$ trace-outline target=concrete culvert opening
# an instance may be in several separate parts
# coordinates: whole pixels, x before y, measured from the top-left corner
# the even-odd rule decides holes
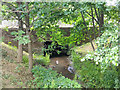
[[[67,55],[67,53],[69,49],[68,45],[65,46],[65,49],[62,49],[63,46],[57,44],[59,43],[55,42],[54,41],[55,44],[50,48],[54,48],[50,50],[49,48],[51,47],[48,45],[52,45],[52,41],[47,41],[45,42],[44,43],[44,48],[45,48],[44,52],[44,56],[47,54],[45,53],[50,54],[50,59],[51,59],[50,63],[49,68],[51,68],[61,74],[67,78],[72,79],[73,79],[75,74],[73,73],[75,72],[70,72],[69,67],[70,69],[69,55]],[[57,52],[59,49],[60,53],[58,54]]]

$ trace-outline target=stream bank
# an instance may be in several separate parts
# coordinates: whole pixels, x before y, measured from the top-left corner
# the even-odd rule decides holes
[[[70,66],[74,67],[73,63],[75,62],[72,62],[71,64],[69,56],[55,56],[57,57],[52,57],[50,63],[49,68],[51,68],[59,73],[60,73],[67,78],[71,79],[72,81],[74,78],[76,74],[78,76],[76,77],[80,77],[79,73],[78,75],[77,73],[80,71],[74,70],[75,72],[74,73],[70,73],[68,70],[69,65]],[[88,52],[94,51],[93,50],[90,43],[86,43],[86,44],[79,46],[78,45],[75,49],[74,47],[74,51],[77,53],[80,53],[83,58]],[[79,80],[76,81],[84,87],[86,86],[85,83]],[[95,47],[96,50],[97,47],[94,41],[93,42],[93,43]],[[58,61],[58,63],[55,62]]]

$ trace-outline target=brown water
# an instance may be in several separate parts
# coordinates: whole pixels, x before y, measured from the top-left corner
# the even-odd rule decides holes
[[[51,58],[51,61],[49,67],[50,67],[54,70],[55,70],[59,73],[60,73],[67,78],[72,79],[74,78],[74,74],[69,72],[67,69],[69,64],[68,57],[69,56],[60,56],[62,57],[57,57]],[[56,61],[58,61],[58,64],[56,64]],[[54,66],[55,66],[55,67],[54,68]]]

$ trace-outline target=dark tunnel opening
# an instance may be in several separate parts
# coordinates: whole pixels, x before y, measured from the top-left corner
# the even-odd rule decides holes
[[[50,58],[53,57],[64,56],[68,56],[67,52],[68,52],[69,49],[68,45],[63,46],[58,44],[55,40],[55,44],[53,46],[52,43],[54,41],[47,41],[45,42],[44,43],[44,57],[46,54],[50,54]],[[57,52],[61,51],[60,52],[60,53]],[[63,48],[64,47],[66,48]]]

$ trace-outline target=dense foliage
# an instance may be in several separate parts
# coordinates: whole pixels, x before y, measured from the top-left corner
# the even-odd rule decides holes
[[[33,77],[34,75],[34,80],[32,80],[32,86],[30,87],[35,88],[81,88],[81,85],[76,82],[76,81],[68,79],[69,78],[66,78],[63,76],[59,74],[55,71],[54,72],[51,68],[47,69],[41,66],[36,66],[32,69]]]
[[[43,42],[49,39],[55,42],[57,41],[60,46],[61,44],[64,48],[66,44],[67,45],[71,48],[72,47],[76,44],[79,45],[83,44],[83,42],[90,41],[91,43],[91,40],[96,38],[96,36],[100,35],[101,32],[103,27],[104,21],[104,14],[108,13],[112,10],[107,10],[105,3],[106,2],[78,2],[80,3],[72,2],[49,2],[51,3],[45,2],[30,2],[26,4],[27,3],[18,3],[20,2],[8,3],[4,2],[3,4],[2,13],[4,17],[8,19],[7,15],[8,16],[14,15],[13,19],[16,19],[15,15],[16,17],[17,15],[17,20],[21,21],[22,19],[22,23],[25,24],[26,27],[28,27],[26,19],[28,17],[26,17],[28,14],[29,18],[29,27],[30,33],[33,31],[35,31],[39,41],[42,42]],[[74,26],[74,28],[70,30],[70,35],[68,36],[63,36],[65,35],[65,31],[64,31],[59,28],[58,21],[60,21],[64,22],[68,24],[73,24]],[[8,13],[6,12],[10,10],[14,11],[10,13]],[[28,4],[28,11],[30,12],[27,12],[27,8],[25,8]],[[51,48],[49,49],[53,49],[55,48]],[[92,46],[93,48],[95,47],[93,46]],[[104,11],[102,10],[105,9]],[[111,15],[110,18],[112,17]],[[47,36],[49,35],[50,37]],[[26,29],[27,31],[27,28]],[[59,51],[58,52],[59,54]]]
[[[107,88],[115,87],[116,88],[120,86],[117,69],[118,67],[118,40],[119,38],[117,34],[118,32],[118,28],[116,23],[119,19],[117,13],[118,15],[118,8],[115,6],[107,6],[105,2],[61,2],[63,3],[57,2],[50,2],[52,3],[44,2],[16,2],[12,3],[8,2],[3,2],[2,5],[3,3],[2,13],[4,17],[4,19],[9,19],[9,17],[13,16],[12,19],[17,19],[19,22],[19,28],[18,32],[11,33],[16,36],[15,40],[19,40],[19,44],[27,44],[28,42],[29,52],[29,57],[31,65],[30,70],[32,69],[32,48],[31,44],[32,40],[32,31],[36,31],[37,38],[40,42],[44,42],[48,40],[54,41],[53,42],[48,50],[49,49],[53,50],[56,42],[60,45],[62,45],[64,50],[66,44],[71,48],[76,45],[80,45],[87,41],[91,42],[91,46],[93,47],[93,51],[94,51],[94,47],[92,44],[92,40],[97,38],[98,37],[96,42],[98,48],[93,52],[89,54],[88,54],[83,58],[79,53],[73,52],[72,53],[72,57],[71,55],[74,65],[74,66],[77,72],[80,76],[78,79],[83,81],[86,85],[86,87]],[[35,78],[32,82],[32,87],[57,88],[76,88],[80,87],[80,85],[74,81],[72,81],[62,76],[60,76],[55,72],[50,69],[46,69],[40,66],[35,66],[32,71],[34,74],[34,78]],[[64,22],[68,24],[74,24],[74,28],[70,29],[70,34],[69,36],[65,36],[65,31],[61,30],[58,25],[58,21],[60,21]],[[48,63],[49,61],[49,57],[45,58],[37,57],[37,59],[41,59],[41,61],[39,60],[42,63]],[[19,30],[23,30],[23,24],[26,26],[25,31],[26,29],[26,33],[25,33]],[[60,53],[59,51],[56,52]],[[114,23],[109,23],[112,22]],[[27,35],[26,37],[25,34]]]
[[[97,46],[97,49],[93,52],[89,54],[88,53],[85,57],[81,57],[81,55],[76,53],[73,53],[72,57],[76,70],[78,70],[77,74],[78,73],[80,75],[79,80],[81,80],[85,82],[86,83],[86,87],[90,87],[103,88],[119,88],[120,84],[120,82],[118,76],[119,75],[118,70],[119,61],[118,60],[118,38],[119,40],[118,33],[118,27],[113,24],[109,25],[109,27],[105,29],[107,30],[102,34],[102,36],[97,38],[96,42]],[[79,62],[81,64],[76,64]]]

